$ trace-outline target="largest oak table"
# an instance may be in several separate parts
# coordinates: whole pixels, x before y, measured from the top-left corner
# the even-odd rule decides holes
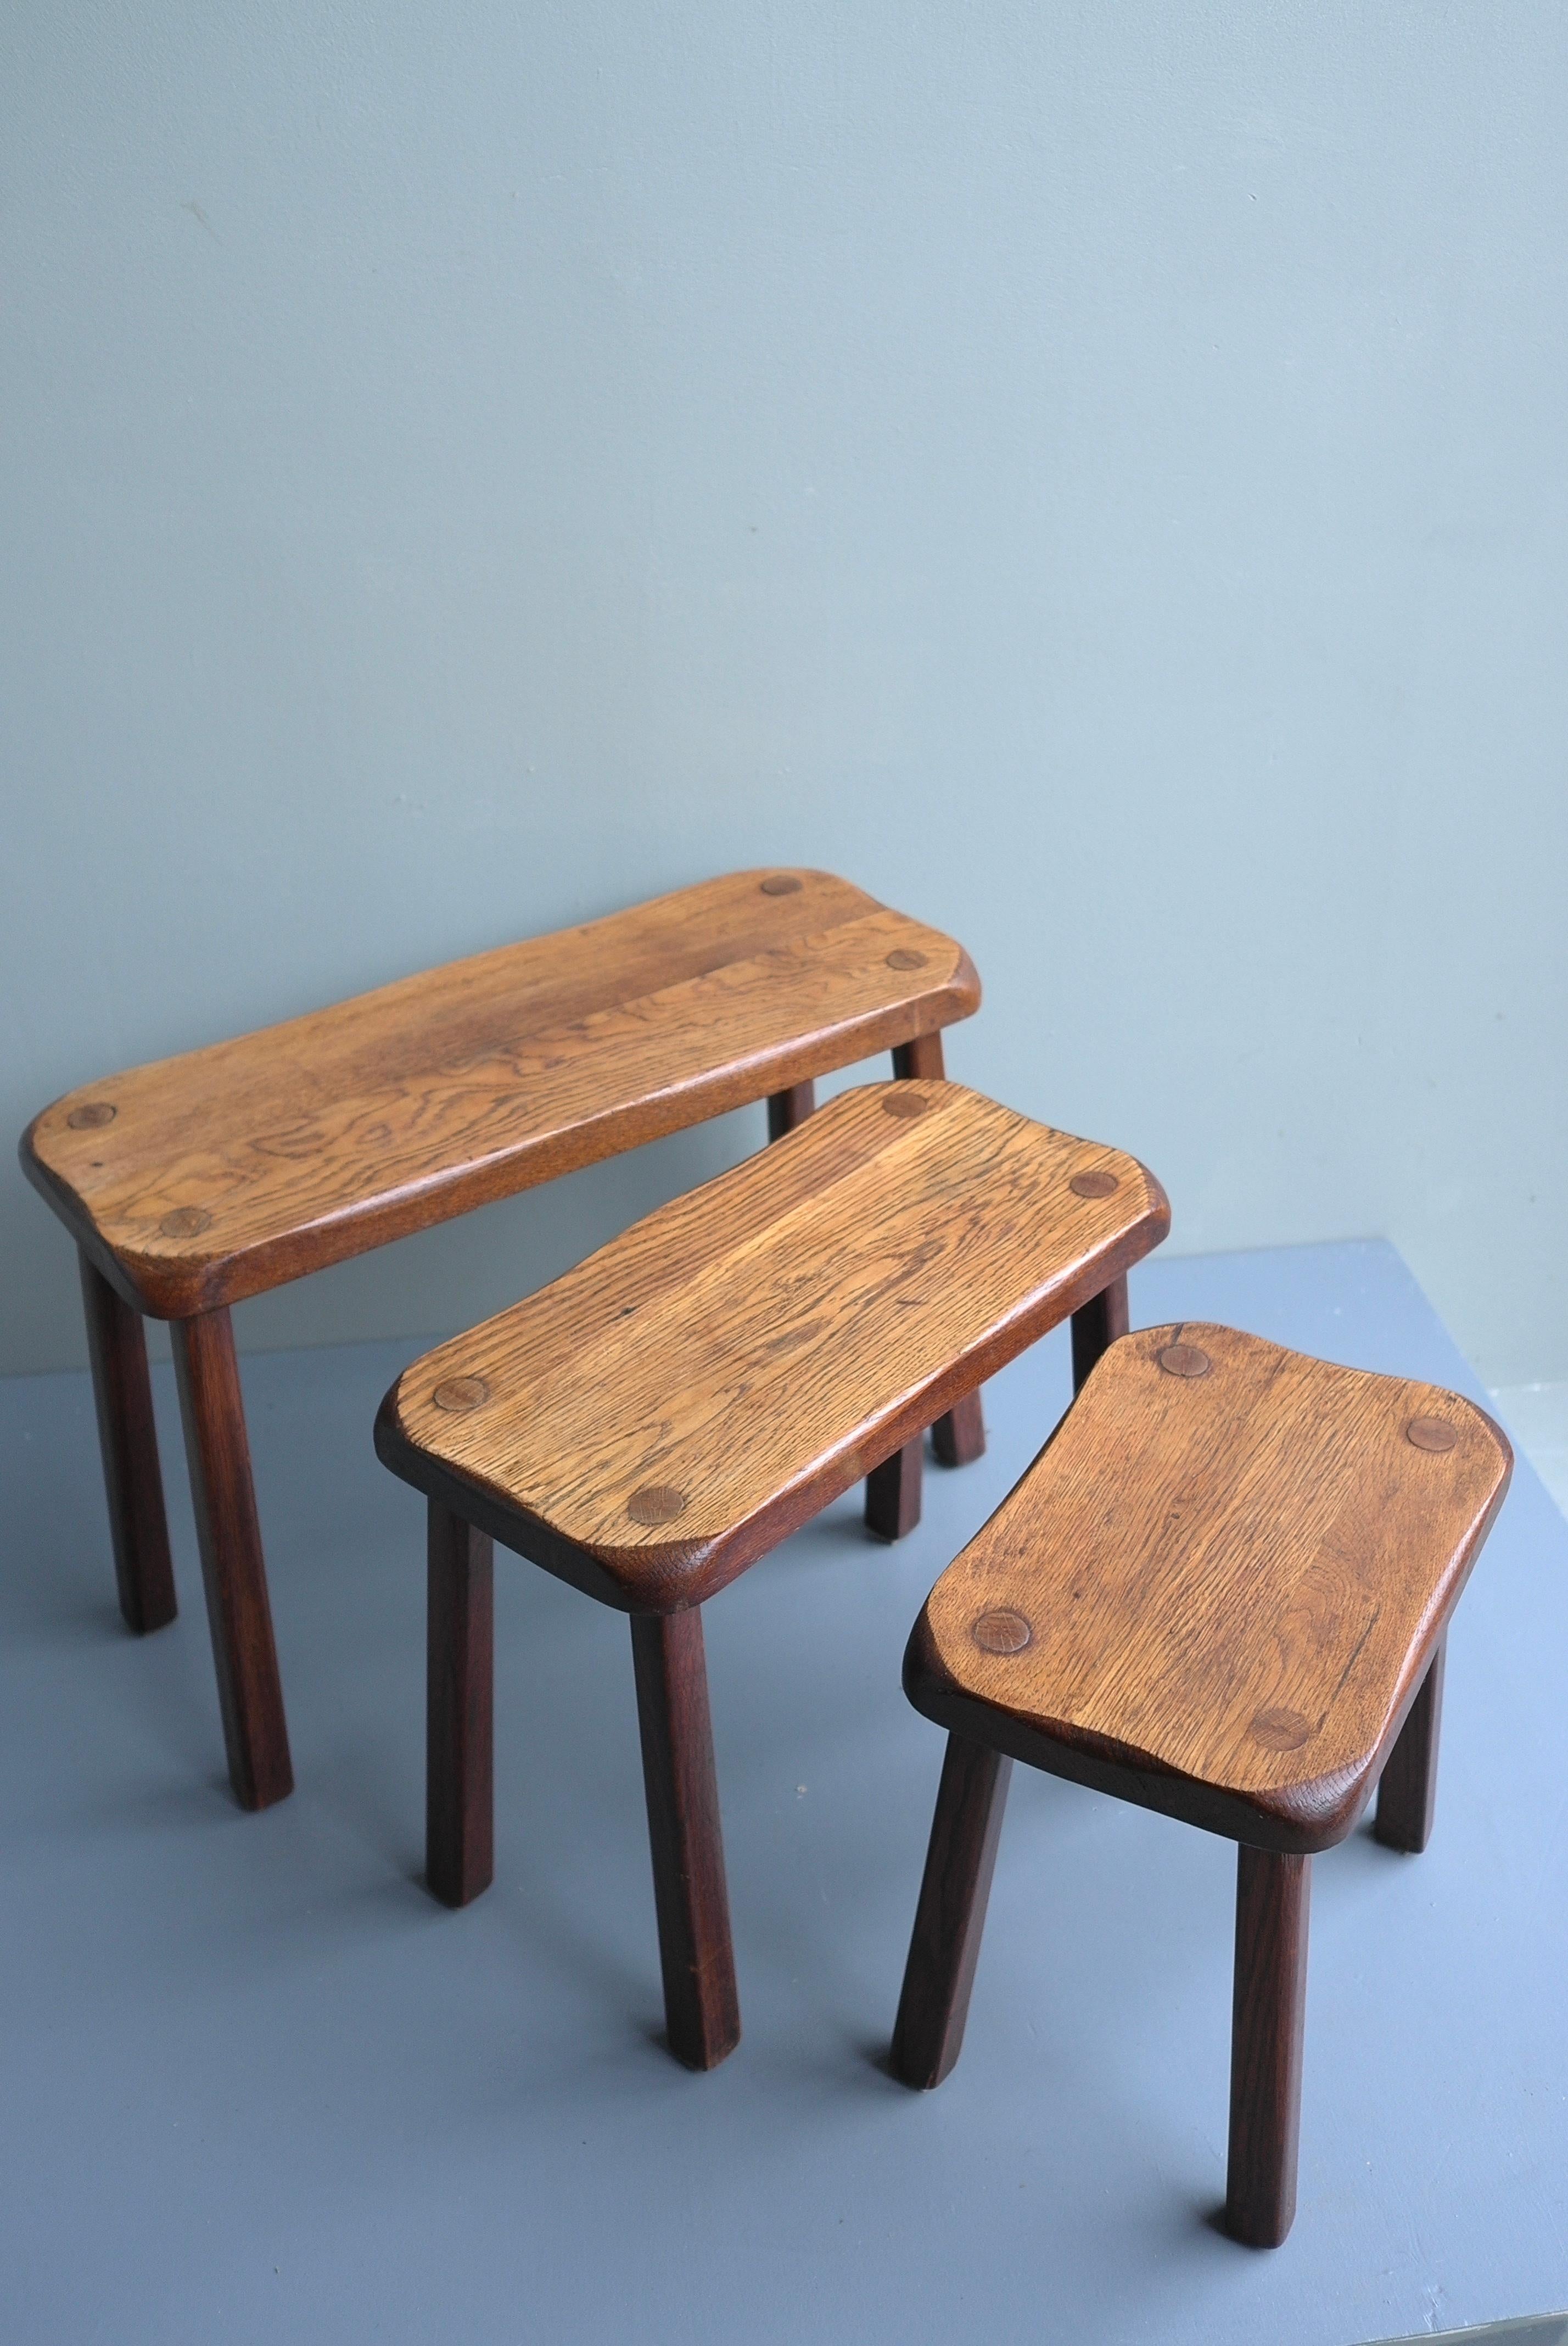
[[[177,1613],[142,1318],[169,1321],[230,1779],[241,1806],[260,1810],[290,1793],[293,1780],[229,1310],[234,1303],[398,1238],[765,1096],[773,1139],[811,1113],[814,1077],[886,1048],[904,1079],[942,1075],[942,1028],[979,1007],[980,981],[962,946],[830,874],[759,870],[717,879],[580,927],[478,954],[240,1038],[141,1066],[66,1095],[36,1117],[21,1142],[23,1168],[77,1240],[121,1612],[137,1634],[165,1626]],[[910,1527],[918,1509],[918,1443],[868,1485],[869,1519],[889,1537]],[[976,1395],[935,1427],[938,1454],[961,1464],[983,1445]]]

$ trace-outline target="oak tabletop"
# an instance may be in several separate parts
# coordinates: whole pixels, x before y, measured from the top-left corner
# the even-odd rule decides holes
[[[701,1601],[1153,1248],[1169,1227],[1160,1184],[1132,1157],[1042,1126],[959,1086],[934,1081],[869,1086],[839,1096],[787,1138],[643,1220],[545,1290],[412,1365],[382,1405],[377,1447],[392,1469],[550,1568],[626,1610],[670,1610]]]
[[[916,1705],[950,1726],[979,1728],[981,1705],[1022,1732],[1002,1748],[1093,1782],[1097,1764],[1143,1780],[1115,1790],[1265,1847],[1308,1851],[1344,1837],[1362,1808],[1506,1490],[1512,1457],[1505,1437],[1483,1412],[1451,1391],[1329,1364],[1218,1326],[1188,1324],[1135,1331],[1111,1346],[1033,1466],[933,1589],[911,1641],[905,1679]]]
[[[118,1290],[153,1316],[177,1317],[229,1303],[394,1238],[941,1028],[979,1007],[980,984],[963,947],[831,875],[801,869],[732,873],[589,923],[458,961],[282,1024],[117,1075],[68,1094],[37,1117],[21,1144],[24,1168]]]

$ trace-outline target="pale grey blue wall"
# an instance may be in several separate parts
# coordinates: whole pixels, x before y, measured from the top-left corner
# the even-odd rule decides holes
[[[469,950],[754,859],[820,862],[962,934],[987,978],[988,1007],[951,1051],[956,1071],[1054,1120],[1135,1148],[1166,1177],[1186,1248],[1390,1232],[1492,1378],[1568,1372],[1563,1074],[1568,14],[1560,6],[875,0],[865,6],[565,0],[511,5],[56,5],[13,9],[0,36],[0,413],[3,1119],[10,1129],[65,1086]],[[309,1282],[246,1311],[249,1342],[448,1326],[505,1300],[658,1194],[757,1137],[755,1115]],[[77,1358],[73,1269],[65,1238],[14,1171],[0,1196],[5,1365]]]

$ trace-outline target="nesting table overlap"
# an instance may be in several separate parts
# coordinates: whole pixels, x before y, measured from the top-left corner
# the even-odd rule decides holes
[[[432,1352],[406,1372],[382,1408],[376,1436],[383,1461],[438,1498],[464,1486],[496,1535],[626,1611],[667,1611],[702,1601],[1048,1329],[1096,1297],[1165,1234],[1169,1209],[1156,1179],[1131,1157],[1047,1128],[954,1084],[902,1082],[844,1093],[785,1141],[649,1217],[536,1295]]]
[[[726,876],[587,924],[461,960],[256,1033],[127,1071],[66,1095],[35,1119],[23,1142],[23,1166],[116,1289],[148,1315],[178,1319],[239,1300],[406,1233],[942,1028],[979,1007],[980,982],[962,945],[825,872],[759,871]]]
[[[1134,1158],[1041,1126],[954,1084],[911,1079],[844,1093],[771,1148],[647,1219],[545,1290],[412,1364],[384,1400],[375,1426],[378,1454],[429,1498],[427,1882],[445,1902],[462,1905],[489,1885],[493,1864],[493,1538],[629,1615],[670,2047],[691,2067],[715,2066],[740,2035],[700,1622],[702,1604],[857,1479],[905,1457],[929,1423],[1069,1314],[1079,1375],[1125,1324],[1126,1270],[1164,1238],[1170,1215],[1161,1185]]]
[[[828,873],[789,869],[733,873],[565,932],[498,948],[241,1037],[127,1071],[70,1093],[37,1116],[21,1141],[22,1166],[77,1241],[120,1609],[139,1634],[171,1621],[177,1610],[142,1316],[169,1319],[230,1779],[241,1805],[259,1810],[287,1795],[293,1780],[229,1305],[348,1257],[763,1096],[774,1138],[811,1115],[814,1077],[886,1048],[900,1076],[942,1076],[942,1028],[979,1007],[979,979],[962,945]],[[919,1508],[913,1458],[867,1493],[871,1520],[903,1529]],[[984,1447],[977,1395],[934,1429],[942,1455],[963,1464]]]
[[[373,1430],[378,1456],[427,1499],[426,1884],[453,1908],[494,1878],[494,1543],[628,1616],[669,2048],[695,2070],[722,2063],[741,2034],[701,1621],[704,1605],[861,1477],[870,1533],[900,1539],[919,1521],[924,1436],[950,1466],[983,1454],[980,1386],[1041,1336],[1070,1321],[1074,1401],[1023,1477],[935,1585],[907,1644],[904,1690],[949,1736],[888,2066],[909,2086],[939,2086],[960,2056],[1013,1762],[1018,1760],[1237,1841],[1227,2229],[1249,2246],[1278,2246],[1295,2214],[1311,1859],[1347,1837],[1376,1793],[1376,1840],[1415,1855],[1432,1831],[1447,1627],[1508,1487],[1512,1454],[1496,1424],[1460,1393],[1336,1365],[1207,1322],[1128,1331],[1127,1273],[1169,1230],[1166,1193],[1135,1157],[1044,1126],[945,1079],[942,1030],[979,1007],[980,980],[960,944],[823,872],[771,868],[727,875],[566,931],[485,952],[279,1025],[81,1086],[42,1112],[22,1137],[23,1169],[76,1239],[121,1611],[134,1631],[156,1630],[177,1611],[143,1321],[169,1321],[230,1781],[242,1806],[264,1809],[293,1783],[229,1307],[277,1285],[763,1097],[769,1147],[641,1220],[545,1289],[415,1361],[383,1399]],[[816,1105],[816,1078],[884,1049],[895,1076]]]

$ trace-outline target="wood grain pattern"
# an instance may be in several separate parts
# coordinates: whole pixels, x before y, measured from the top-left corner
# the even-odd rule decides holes
[[[898,2079],[916,2089],[933,2089],[951,2073],[962,2048],[1013,1763],[994,1749],[951,1734],[948,1742],[891,2052],[890,2067]]]
[[[426,1882],[433,1896],[454,1909],[471,1902],[491,1884],[494,1873],[494,1771],[493,1741],[494,1637],[493,1553],[489,1538],[432,1501],[428,1524]]]
[[[236,1797],[246,1810],[264,1809],[291,1792],[293,1780],[231,1325],[226,1311],[176,1323],[172,1332],[176,1370],[229,1774]]]
[[[962,946],[828,874],[734,873],[587,925],[463,960],[258,1033],[108,1077],[47,1107],[23,1137],[22,1164],[111,1282],[153,1317],[181,1317],[231,1302],[595,1160],[810,1079],[874,1051],[905,1045],[978,1007],[980,984]]]
[[[706,2071],[720,2063],[740,2040],[740,2018],[730,1931],[700,1610],[663,1617],[634,1617],[631,1632],[669,2049],[688,2067]]]
[[[658,1210],[545,1290],[414,1363],[385,1399],[375,1429],[378,1453],[391,1468],[561,1576],[629,1611],[664,1612],[702,1601],[1150,1250],[1169,1226],[1160,1185],[1135,1159],[1039,1126],[955,1085],[891,1084],[841,1094],[797,1131],[715,1181]],[[1086,1165],[1115,1175],[1109,1194],[1082,1198],[1070,1181]],[[454,1411],[436,1396],[457,1384],[475,1398]]]
[[[175,1619],[178,1611],[142,1316],[118,1295],[84,1253],[80,1265],[89,1355],[120,1608],[128,1627],[137,1634],[148,1634]]]
[[[1311,1859],[1240,1846],[1238,1854],[1226,2229],[1237,2242],[1259,2248],[1277,2248],[1288,2236],[1295,2213],[1304,2031]]]
[[[1307,1853],[1341,1840],[1364,1806],[1507,1488],[1512,1452],[1492,1421],[1457,1393],[1329,1365],[1220,1327],[1145,1330],[1113,1345],[1030,1472],[934,1589],[910,1643],[905,1681],[912,1700],[936,1721],[1040,1765],[1265,1848]],[[1013,1648],[987,1651],[974,1625],[998,1611],[1015,1615],[1028,1629]]]
[[[891,1543],[905,1536],[918,1525],[921,1513],[923,1443],[918,1439],[903,1446],[866,1478],[865,1521],[873,1535]],[[769,1139],[773,1142],[799,1127],[815,1110],[814,1084],[808,1082],[769,1098]],[[908,1051],[894,1051],[895,1067]],[[940,1055],[940,1037],[932,1037],[936,1045]]]
[[[1439,1644],[1384,1768],[1379,1787],[1374,1828],[1375,1837],[1383,1845],[1409,1854],[1419,1854],[1426,1849],[1433,1828],[1446,1641]]]
[[[931,1428],[934,1455],[942,1466],[955,1468],[976,1462],[984,1454],[985,1437],[980,1390],[962,1396]],[[894,1079],[915,1081],[940,1081],[945,1078],[944,1046],[940,1031],[893,1049]],[[891,1492],[874,1490],[869,1482],[866,1506],[867,1526],[878,1536],[889,1536],[883,1527],[897,1513]],[[900,1469],[900,1496],[906,1475],[914,1473],[912,1514],[905,1507],[904,1531],[913,1530],[920,1518],[920,1459],[911,1468]]]

